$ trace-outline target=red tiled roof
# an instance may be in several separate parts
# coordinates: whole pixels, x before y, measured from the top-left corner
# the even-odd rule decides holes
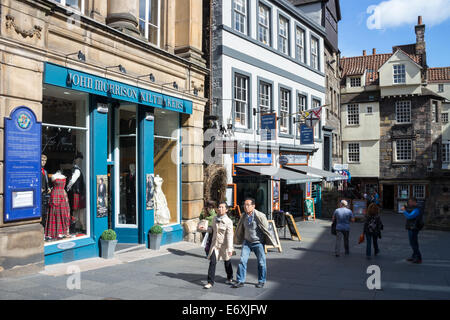
[[[341,66],[343,71],[342,76],[342,81],[341,85],[345,86],[345,77],[350,76],[363,75],[367,69],[366,78],[366,85],[377,85],[379,81],[378,69],[394,54],[392,53],[387,54],[379,54],[362,56],[345,58],[341,58]],[[404,51],[413,61],[420,65],[421,65],[422,60],[420,55],[412,54]],[[394,47],[395,52],[399,49],[403,51],[402,47],[409,51],[408,46],[412,45],[408,45],[406,46],[402,46]]]
[[[428,81],[431,82],[445,82],[450,81],[450,67],[444,67],[440,68],[429,68],[428,71]]]

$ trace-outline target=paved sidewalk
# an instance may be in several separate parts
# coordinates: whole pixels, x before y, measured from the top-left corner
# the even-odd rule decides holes
[[[180,243],[165,247],[159,252],[148,250],[133,251],[120,254],[113,260],[95,258],[64,265],[49,266],[40,274],[14,279],[0,279],[0,299],[163,299],[176,300],[180,299],[197,300],[217,299],[222,300],[254,299],[297,300],[320,299],[450,299],[450,232],[423,230],[419,237],[424,264],[416,265],[404,261],[411,253],[402,215],[384,213],[382,217],[385,227],[380,243],[381,255],[371,260],[365,259],[365,244],[357,245],[362,223],[353,223],[350,235],[350,255],[336,258],[333,253],[335,237],[330,234],[330,221],[297,222],[303,241],[282,240],[283,254],[271,249],[267,257],[268,279],[266,286],[262,289],[254,288],[257,281],[257,265],[253,253],[249,261],[246,287],[233,289],[224,284],[225,273],[222,262],[217,264],[216,285],[210,290],[204,290],[208,265],[202,247],[188,243]],[[366,282],[369,276],[366,268],[375,264],[381,268],[381,290],[372,291],[367,288]],[[77,265],[81,271],[81,289],[68,290],[66,283],[72,279],[66,273],[69,265]],[[240,249],[232,259],[234,273],[238,266]]]

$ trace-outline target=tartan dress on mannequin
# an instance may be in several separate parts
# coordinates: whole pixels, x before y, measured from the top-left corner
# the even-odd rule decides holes
[[[54,183],[54,187],[51,193],[49,205],[50,207],[47,223],[45,235],[48,237],[54,238],[61,237],[67,235],[69,230],[70,224],[70,208],[67,194],[64,188],[65,188],[66,179],[55,179]]]

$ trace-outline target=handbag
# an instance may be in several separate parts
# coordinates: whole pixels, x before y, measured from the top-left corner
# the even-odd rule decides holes
[[[360,244],[364,242],[365,238],[364,233],[362,233],[359,238],[359,240],[358,244]]]
[[[200,232],[206,232],[208,228],[208,220],[204,219],[202,221],[201,219],[197,226],[197,231]]]
[[[331,234],[333,235],[337,235],[336,226],[336,221],[335,219],[332,223],[331,228]]]

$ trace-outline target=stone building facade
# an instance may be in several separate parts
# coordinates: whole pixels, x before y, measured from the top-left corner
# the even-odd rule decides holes
[[[99,239],[103,229],[112,228],[116,230],[119,242],[148,243],[149,228],[155,223],[154,212],[146,207],[145,200],[138,196],[130,202],[121,196],[122,177],[135,174],[132,168],[122,171],[132,162],[136,168],[136,186],[141,194],[145,194],[145,173],[160,174],[166,181],[163,187],[171,210],[170,223],[164,227],[163,242],[168,243],[185,239],[196,240],[182,229],[186,222],[198,217],[203,206],[203,114],[207,101],[204,97],[204,81],[209,72],[202,56],[202,3],[196,0],[134,0],[130,1],[106,0],[53,1],[33,0],[1,0],[0,21],[1,79],[0,100],[0,276],[40,271],[45,264],[60,263],[99,255]],[[65,158],[57,161],[49,156],[47,169],[51,175],[58,169],[69,171],[74,153],[81,147],[84,151],[83,167],[87,189],[85,215],[79,217],[81,231],[75,238],[68,235],[60,241],[44,241],[44,232],[40,217],[6,222],[5,216],[11,208],[5,208],[4,170],[4,121],[17,106],[27,106],[36,116],[46,130],[64,132],[77,145],[61,149],[42,145],[43,149],[55,156],[67,154]],[[112,177],[111,219],[96,216],[96,175]],[[131,126],[135,145],[135,157],[119,134],[110,143],[109,136],[116,134],[106,121],[117,114],[118,123],[123,120]],[[82,87],[76,80],[81,78],[116,84],[103,93],[92,88]],[[73,117],[55,117],[50,101],[62,101]],[[59,121],[82,121],[84,127],[55,124],[48,119]],[[74,78],[60,80],[57,71],[75,74]],[[129,211],[129,207],[134,209],[130,223],[121,211]],[[159,96],[152,104],[145,98],[144,94]],[[76,105],[87,109],[85,121],[80,110],[72,108]],[[155,139],[146,140],[153,132],[154,123]],[[170,161],[170,149],[177,160]],[[175,129],[171,138],[170,126]],[[163,137],[155,136],[164,131]],[[152,163],[158,156],[159,162]]]

